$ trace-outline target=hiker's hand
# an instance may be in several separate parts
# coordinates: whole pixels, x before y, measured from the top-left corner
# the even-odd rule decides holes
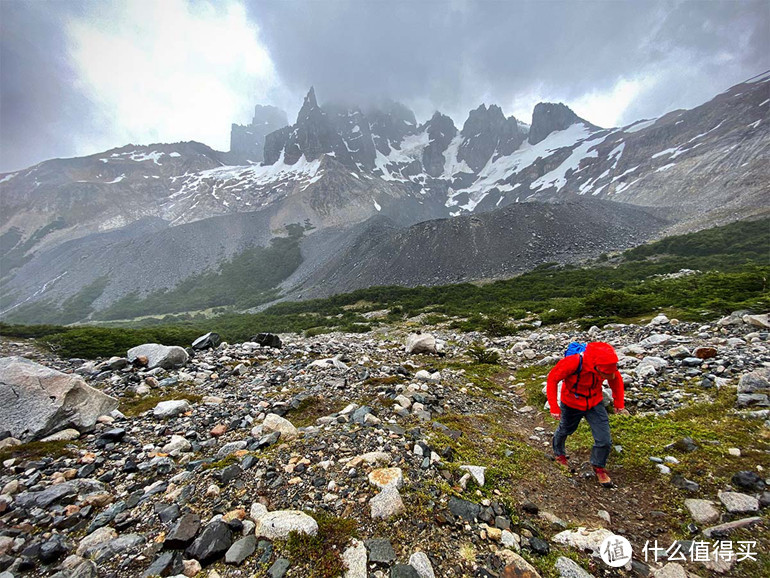
[[[630,414],[628,410],[624,408],[618,411],[618,415],[625,416],[630,416]]]
[[[562,414],[558,413],[551,412],[551,416],[556,420],[560,420],[561,415]]]

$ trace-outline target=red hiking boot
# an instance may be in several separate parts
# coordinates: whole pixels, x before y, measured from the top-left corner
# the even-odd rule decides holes
[[[557,455],[553,457],[557,463],[565,467],[568,467],[568,463],[567,459],[565,455]]]
[[[602,486],[606,488],[614,487],[610,477],[604,468],[594,466],[593,468],[596,475],[597,479]]]

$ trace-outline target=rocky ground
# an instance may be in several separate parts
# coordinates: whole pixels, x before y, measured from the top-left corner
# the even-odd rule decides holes
[[[766,576],[770,569],[770,526],[768,522],[770,450],[770,334],[766,316],[748,317],[737,314],[709,324],[680,323],[661,316],[632,325],[612,325],[582,333],[567,324],[499,338],[419,325],[419,319],[367,334],[281,335],[282,347],[224,343],[202,350],[144,348],[110,360],[60,359],[28,342],[1,340],[0,354],[27,358],[92,387],[118,401],[84,433],[64,425],[72,412],[58,412],[41,442],[8,430],[0,443],[0,576],[55,576],[61,578],[161,576],[294,577],[339,575],[342,560],[348,577],[667,576]],[[585,423],[569,441],[571,472],[549,460],[550,438],[556,424],[543,409],[544,377],[572,340],[606,340],[618,349],[631,417],[610,416],[615,448],[608,467],[616,487],[607,490],[596,483],[587,461],[592,441]],[[599,544],[613,532],[630,540],[635,558],[623,568],[612,569],[599,558]],[[477,343],[500,354],[499,363],[476,363],[468,348]],[[2,385],[21,395],[10,368],[0,367]],[[408,351],[418,329],[427,352]],[[649,551],[655,542],[669,553]]]

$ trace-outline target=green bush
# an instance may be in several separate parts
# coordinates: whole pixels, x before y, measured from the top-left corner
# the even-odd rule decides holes
[[[583,299],[583,314],[586,315],[600,317],[612,316],[621,317],[629,317],[637,315],[650,309],[651,300],[641,296],[633,294],[623,290],[618,290],[606,288],[602,288],[595,291]]]
[[[486,349],[479,343],[475,343],[468,348],[467,353],[474,361],[477,364],[498,365],[500,361],[500,356],[498,352]]]

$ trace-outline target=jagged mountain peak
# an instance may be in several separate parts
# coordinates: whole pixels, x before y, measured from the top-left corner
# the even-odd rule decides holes
[[[542,141],[550,134],[555,131],[563,130],[574,124],[581,122],[591,127],[595,126],[586,121],[573,112],[569,107],[562,103],[551,103],[541,102],[536,105],[533,111],[532,124],[530,128],[528,142],[533,145]]]

